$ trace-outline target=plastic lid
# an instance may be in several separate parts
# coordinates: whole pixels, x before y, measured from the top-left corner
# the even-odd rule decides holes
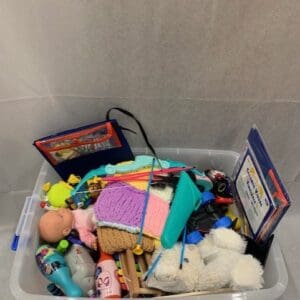
[[[59,253],[64,253],[67,249],[69,246],[69,242],[67,240],[63,239],[64,240],[61,240],[57,246],[57,251],[61,252]]]
[[[102,251],[100,255],[100,260],[98,261],[113,260],[114,260],[112,255],[109,254]]]

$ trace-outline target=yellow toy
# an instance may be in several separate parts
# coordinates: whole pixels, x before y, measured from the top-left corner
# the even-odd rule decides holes
[[[51,186],[49,182],[45,184],[44,183],[43,189],[46,193],[46,201],[49,205],[50,206],[56,208],[67,208],[68,206],[67,202],[65,201],[71,197],[71,192],[73,189],[73,187],[67,183],[63,181],[59,181],[59,182]]]
[[[226,213],[225,215],[229,217],[232,221],[233,223],[235,220],[234,228],[232,229],[236,229],[234,230],[239,231],[241,228],[241,219],[232,212],[233,211],[229,209]]]

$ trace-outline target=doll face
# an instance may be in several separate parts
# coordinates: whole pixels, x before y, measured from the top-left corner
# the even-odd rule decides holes
[[[53,243],[57,242],[62,239],[69,234],[72,228],[73,223],[74,219],[72,212],[68,209],[62,208],[56,211],[49,211],[44,214],[41,218],[39,224],[39,228],[40,234],[43,239],[48,242]]]
[[[62,209],[57,210],[57,218],[60,218],[60,222],[62,227],[64,228],[72,226],[73,222],[73,215],[71,211],[71,210],[64,208],[60,208]]]

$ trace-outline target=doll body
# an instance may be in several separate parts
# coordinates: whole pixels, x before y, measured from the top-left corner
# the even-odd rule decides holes
[[[82,242],[86,244],[88,247],[96,249],[97,247],[97,238],[92,232],[96,230],[96,227],[94,219],[93,207],[92,206],[87,209],[79,209],[72,211],[66,208],[62,208],[54,211],[49,211],[44,214],[40,219],[39,224],[39,230],[41,238],[50,243],[55,243],[59,241],[68,235],[69,235],[72,229],[76,229]]]

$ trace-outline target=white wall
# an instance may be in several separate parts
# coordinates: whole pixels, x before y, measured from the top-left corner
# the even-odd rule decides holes
[[[0,7],[0,160],[1,167],[0,191],[18,190],[31,188],[42,160],[31,144],[34,139],[61,130],[103,119],[105,109],[116,104],[131,110],[142,120],[156,146],[172,146],[231,149],[240,151],[250,126],[255,123],[259,126],[286,182],[295,197],[300,191],[299,135],[300,129],[300,38],[300,1],[218,1],[174,0],[154,1],[36,0],[19,1],[11,0],[1,0]],[[141,144],[142,140],[129,137],[132,144]]]

